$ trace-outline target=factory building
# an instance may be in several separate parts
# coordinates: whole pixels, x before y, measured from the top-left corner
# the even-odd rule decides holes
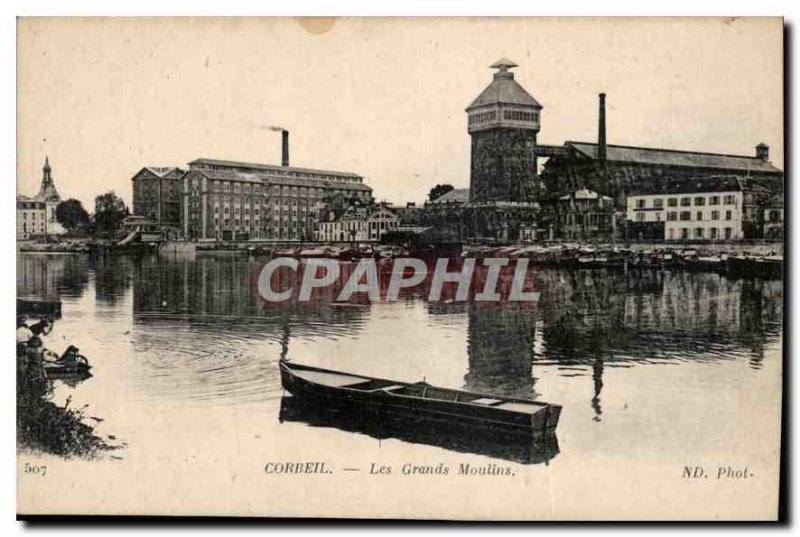
[[[184,176],[184,232],[186,237],[193,240],[213,239],[220,240],[272,239],[285,240],[314,240],[316,228],[326,203],[337,197],[371,203],[371,188],[363,183],[363,177],[352,173],[207,159],[199,159],[189,163],[189,170]]]
[[[588,188],[614,198],[619,209],[626,206],[626,197],[634,192],[651,189],[661,191],[668,190],[671,183],[680,184],[685,180],[701,181],[714,179],[720,176],[736,176],[763,187],[777,194],[783,192],[783,172],[771,164],[769,158],[769,147],[763,143],[757,144],[753,155],[739,155],[657,148],[616,145],[607,143],[606,126],[606,95],[602,92],[599,96],[598,119],[598,138],[596,143],[567,141],[561,146],[538,145],[536,151],[539,158],[547,158],[541,174],[541,186],[552,196],[559,196],[581,188]]]
[[[711,225],[707,220],[713,215],[703,213],[703,224],[680,224],[680,210],[675,224],[664,224],[658,233],[643,226],[661,214],[666,220],[668,212],[636,212],[629,208],[635,236],[656,234],[668,240],[670,231],[679,238],[688,235],[745,237],[758,236],[758,217],[745,212],[754,197],[760,199],[764,193],[783,196],[783,172],[769,162],[769,146],[760,142],[752,156],[617,145],[607,143],[606,122],[606,93],[599,94],[596,142],[567,141],[561,146],[539,143],[542,105],[516,81],[511,70],[518,65],[502,58],[490,67],[497,69],[491,83],[468,108],[467,127],[471,140],[470,188],[427,204],[422,222],[449,236],[451,241],[507,242],[565,238],[603,240],[621,237],[625,210],[629,205],[628,196],[638,196],[635,203],[664,197],[711,196],[720,177],[735,178],[740,185],[733,196],[740,200],[741,222],[735,225]],[[593,199],[577,199],[589,191]],[[696,209],[691,222],[698,218]],[[540,161],[544,165],[538,174]]]
[[[183,237],[189,240],[313,240],[324,208],[328,203],[349,203],[356,200],[364,205],[372,202],[372,189],[365,184],[362,176],[353,173],[294,167],[289,165],[289,133],[284,130],[282,134],[282,165],[275,165],[202,158],[189,162],[187,172],[177,168],[144,168],[134,176],[134,213],[157,222],[166,231],[176,225]]]
[[[185,170],[175,167],[156,167],[152,166],[143,168],[132,178],[133,186],[133,213],[144,218],[153,223],[170,229],[174,232],[181,230],[181,211],[183,195],[183,184],[182,180]]]

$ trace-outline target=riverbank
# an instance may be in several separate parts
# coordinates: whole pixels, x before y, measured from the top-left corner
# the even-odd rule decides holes
[[[48,379],[42,367],[42,358],[32,351],[17,353],[17,436],[18,446],[24,449],[53,454],[65,457],[96,458],[104,452],[120,448],[95,433],[95,428],[86,422],[90,419],[85,414],[83,408],[70,408],[71,399],[69,396],[63,408],[50,401],[53,393],[53,381]]]
[[[74,239],[69,240],[54,242],[20,241],[17,244],[18,251],[24,253],[89,253],[91,248],[89,239]]]

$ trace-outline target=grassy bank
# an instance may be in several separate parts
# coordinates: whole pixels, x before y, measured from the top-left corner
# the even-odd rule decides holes
[[[17,435],[18,447],[67,457],[96,458],[106,451],[119,448],[110,444],[95,432],[84,412],[85,408],[70,408],[70,398],[63,407],[57,405],[50,400],[53,393],[52,382],[46,379],[39,360],[34,357],[22,356],[17,355]]]

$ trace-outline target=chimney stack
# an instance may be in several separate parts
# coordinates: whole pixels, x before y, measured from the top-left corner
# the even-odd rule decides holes
[[[282,166],[287,167],[289,166],[289,134],[288,130],[283,129],[282,132]]]
[[[756,147],[756,157],[766,162],[770,161],[769,160],[769,146],[763,143],[759,143]]]
[[[599,114],[598,133],[597,158],[603,163],[605,163],[607,158],[606,129],[605,99],[607,94],[601,92],[599,95]]]

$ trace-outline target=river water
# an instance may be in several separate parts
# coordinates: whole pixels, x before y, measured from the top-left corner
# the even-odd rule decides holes
[[[44,343],[55,352],[75,343],[94,366],[92,378],[75,385],[56,382],[54,401],[85,407],[100,433],[127,445],[100,461],[66,461],[39,454],[22,454],[19,462],[48,461],[52,471],[46,485],[20,478],[20,503],[30,510],[287,515],[303,514],[459,518],[491,513],[503,518],[626,517],[656,518],[721,516],[759,518],[777,495],[782,360],[782,284],[779,280],[733,279],[710,273],[535,269],[534,288],[541,293],[537,305],[432,303],[413,295],[394,303],[313,304],[264,307],[251,283],[258,264],[245,257],[205,256],[178,258],[19,254],[17,260],[17,296],[61,297],[64,314]],[[282,353],[297,362],[386,378],[539,399],[564,406],[555,445],[536,446],[524,454],[489,438],[464,436],[453,441],[412,434],[379,435],[329,416],[291,408],[283,397],[277,365]],[[337,478],[265,475],[266,461],[323,461]],[[463,462],[478,468],[507,468],[511,476],[457,475]],[[410,467],[431,468],[441,464],[451,467],[449,476],[408,475]],[[703,465],[712,476],[701,483],[681,476],[688,465]],[[717,478],[719,468],[748,468],[749,478]],[[371,469],[391,466],[390,475],[371,475]]]

